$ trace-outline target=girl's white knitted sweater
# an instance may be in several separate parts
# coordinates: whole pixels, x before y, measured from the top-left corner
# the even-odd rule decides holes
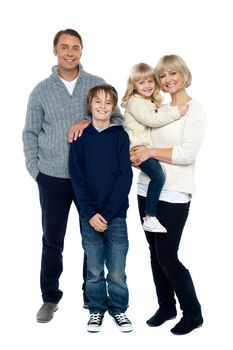
[[[126,106],[123,121],[123,125],[129,136],[130,140],[130,147],[142,145],[149,147],[153,147],[150,133],[151,131],[151,127],[157,128],[168,124],[172,122],[181,118],[178,108],[167,105],[167,106],[164,105],[162,109],[156,109],[155,104],[137,94],[131,96]]]

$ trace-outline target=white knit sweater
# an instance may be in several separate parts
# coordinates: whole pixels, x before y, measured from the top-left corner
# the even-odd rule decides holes
[[[162,108],[157,110],[155,104],[139,95],[134,95],[130,97],[130,98],[126,106],[123,121],[123,125],[129,136],[130,140],[130,147],[142,145],[149,147],[153,147],[153,145],[150,134],[152,126],[157,128],[163,126],[181,118],[178,108],[167,105]]]
[[[197,102],[192,99],[189,103],[189,109],[185,116],[174,122],[159,128],[152,128],[151,135],[154,148],[173,148],[172,155],[172,164],[160,162],[166,174],[166,179],[163,190],[182,192],[192,194],[195,192],[194,176],[195,160],[203,139],[206,123],[206,116],[202,106]],[[149,180],[150,180],[144,173],[140,172],[138,180],[138,183],[144,184],[148,184]],[[167,108],[167,105],[163,105],[160,109]]]

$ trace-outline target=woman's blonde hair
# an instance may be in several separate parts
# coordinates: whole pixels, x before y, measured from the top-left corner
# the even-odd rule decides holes
[[[156,81],[155,76],[154,69],[150,66],[144,63],[140,63],[135,65],[131,68],[129,78],[128,78],[126,91],[123,97],[121,102],[121,106],[124,107],[126,106],[129,99],[136,91],[135,88],[135,83],[140,80],[143,79],[153,79],[155,82],[155,90],[152,96],[152,100],[155,104],[157,108],[161,105],[162,100],[162,96],[160,94],[160,89]]]
[[[166,55],[161,58],[155,68],[155,76],[158,84],[161,88],[160,80],[160,76],[165,70],[170,69],[175,70],[181,73],[183,80],[183,88],[186,88],[191,85],[192,81],[192,76],[190,71],[187,65],[183,59],[180,56],[172,54],[173,55]]]

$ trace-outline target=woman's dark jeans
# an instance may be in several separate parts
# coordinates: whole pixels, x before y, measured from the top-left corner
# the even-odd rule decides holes
[[[174,294],[178,298],[183,315],[189,315],[194,316],[201,315],[201,307],[197,298],[194,286],[189,272],[182,263],[178,260],[178,249],[183,230],[189,211],[190,203],[171,203],[163,201],[159,201],[158,206],[158,212],[157,219],[167,228],[167,233],[159,233],[145,232],[146,238],[149,244],[151,263],[153,278],[156,289],[158,301],[160,308],[174,309],[175,305],[175,301]],[[138,195],[138,203],[141,220],[142,222],[145,215],[145,208],[146,198]]]
[[[42,239],[43,245],[42,252],[40,281],[43,301],[46,302],[58,303],[62,297],[62,292],[59,288],[59,279],[63,269],[63,254],[64,241],[67,225],[68,217],[72,201],[74,202],[78,210],[79,210],[77,202],[75,198],[70,179],[66,179],[58,178],[39,173],[37,180],[39,190],[40,202],[42,213],[42,223],[43,235]],[[86,258],[84,255],[83,270],[83,276],[84,280],[83,287],[83,293],[84,301],[88,300],[85,294],[86,264]]]

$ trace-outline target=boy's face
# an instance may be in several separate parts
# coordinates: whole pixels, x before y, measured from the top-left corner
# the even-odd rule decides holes
[[[93,119],[97,121],[109,121],[114,108],[113,102],[109,95],[106,95],[105,92],[100,90],[97,93],[92,99],[90,108],[92,115]]]

